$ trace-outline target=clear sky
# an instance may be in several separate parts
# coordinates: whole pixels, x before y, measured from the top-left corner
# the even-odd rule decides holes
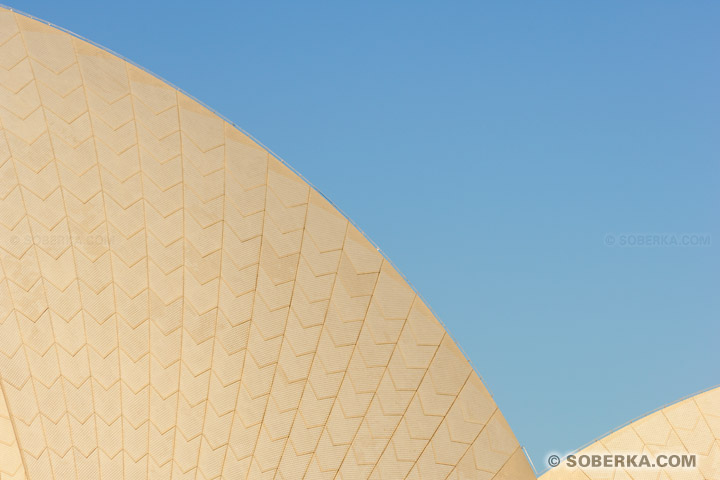
[[[474,364],[538,469],[543,470],[549,452],[565,453],[646,412],[720,382],[720,3],[713,1],[524,1],[426,2],[416,1],[242,2],[5,0],[9,5],[69,29],[119,53],[184,89],[258,138],[327,195],[377,243],[430,304]],[[648,234],[672,234],[652,242],[699,238],[707,246],[620,246],[641,241]]]

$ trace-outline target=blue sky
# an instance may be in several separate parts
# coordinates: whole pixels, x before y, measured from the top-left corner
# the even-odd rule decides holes
[[[549,452],[567,452],[646,412],[720,382],[720,62],[720,4],[711,1],[381,2],[352,2],[6,1],[10,6],[55,23],[115,51],[179,86],[252,134],[287,161],[330,198],[377,243],[431,305],[484,378],[516,434],[541,471]],[[710,246],[619,246],[649,234],[672,234],[669,241],[697,233]]]

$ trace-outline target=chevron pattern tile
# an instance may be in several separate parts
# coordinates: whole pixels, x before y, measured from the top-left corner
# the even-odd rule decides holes
[[[633,422],[579,451],[576,455],[589,454],[645,454],[654,464],[657,455],[678,454],[696,454],[696,468],[617,468],[569,467],[566,463],[562,463],[541,476],[539,480],[720,480],[720,386],[671,405]]]
[[[49,25],[5,9],[0,9],[0,428],[0,479],[202,479],[535,479],[523,452],[485,387],[430,310],[372,244],[318,192],[254,141],[181,92],[112,54]]]

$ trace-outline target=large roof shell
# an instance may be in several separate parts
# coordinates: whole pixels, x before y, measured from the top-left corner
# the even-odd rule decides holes
[[[535,477],[524,453],[484,385],[432,312],[371,242],[313,187],[250,137],[196,101],[146,71],[93,44],[33,18],[0,7],[0,419],[0,479],[105,479],[374,478],[531,479]]]

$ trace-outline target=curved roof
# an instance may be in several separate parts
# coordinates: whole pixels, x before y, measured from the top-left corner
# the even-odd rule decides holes
[[[0,479],[96,479],[381,478],[528,479],[535,478],[521,448],[482,382],[429,309],[377,249],[321,195],[260,145],[195,101],[141,69],[94,45],[26,16],[0,8],[0,475]]]
[[[635,421],[576,452],[575,456],[596,454],[645,455],[654,464],[658,455],[695,454],[697,468],[649,468],[635,469],[617,468],[569,467],[566,461],[542,475],[539,480],[586,480],[627,479],[716,480],[720,479],[720,386],[667,406]]]

